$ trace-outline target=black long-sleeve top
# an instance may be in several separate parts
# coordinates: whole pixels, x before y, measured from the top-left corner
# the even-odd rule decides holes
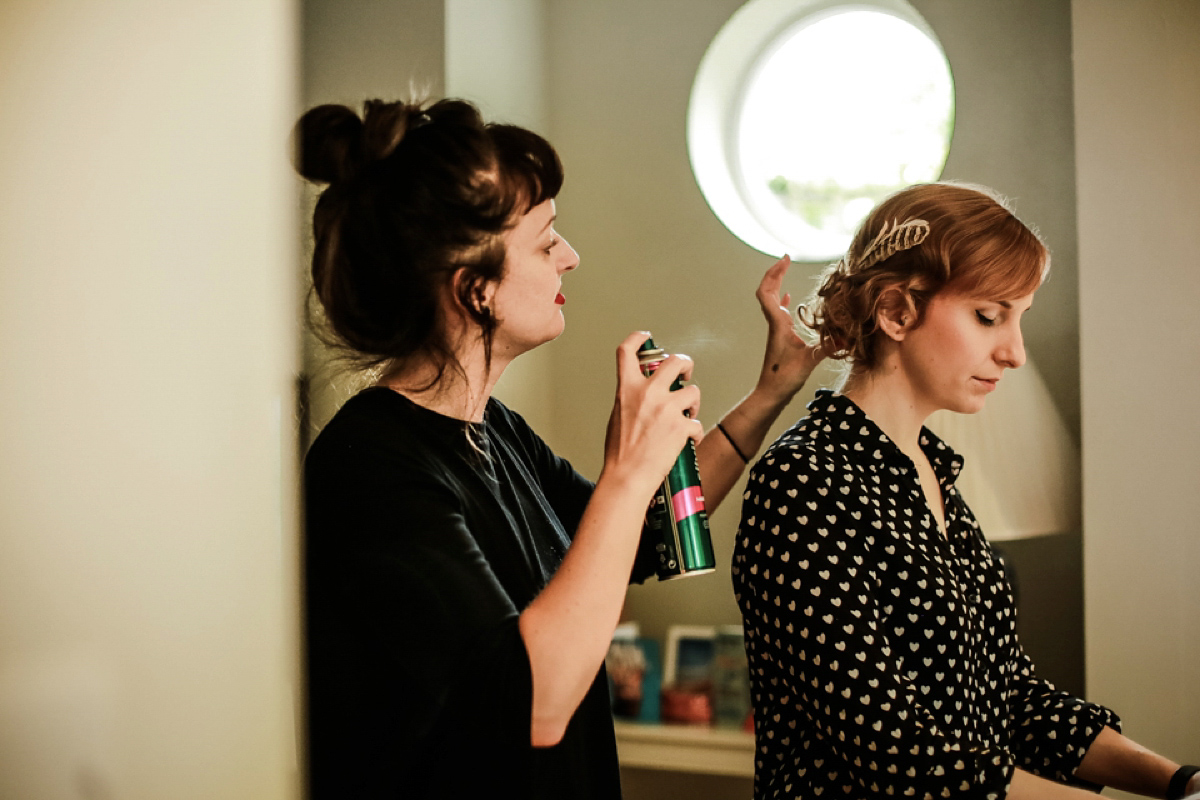
[[[926,502],[913,462],[849,399],[823,390],[809,406],[809,413],[769,448],[750,473],[733,560],[733,583],[744,622],[756,727],[755,797],[1005,797],[1015,766],[1057,781],[1086,785],[1072,776],[1091,743],[1105,725],[1119,730],[1119,718],[1110,710],[1073,697],[1038,679],[1017,638],[1015,602],[1002,568],[954,484],[963,460],[925,428],[919,442],[937,477],[946,509],[946,535],[941,534]]]
[[[469,425],[423,408],[391,390],[373,387],[351,398],[317,438],[306,458],[305,600],[310,781],[313,798],[431,798],[436,797],[619,798],[619,773],[606,676],[602,666],[558,746],[533,749],[530,740],[532,681],[528,656],[518,629],[518,615],[552,577],[567,549],[594,486],[553,453],[516,414],[492,399],[481,424]]]

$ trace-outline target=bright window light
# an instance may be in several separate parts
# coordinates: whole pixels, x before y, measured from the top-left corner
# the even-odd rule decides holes
[[[907,3],[885,0],[849,4],[803,0],[753,0],[729,21],[711,46],[698,73],[689,110],[689,150],[699,185],[714,212],[735,235],[761,251],[805,261],[830,260],[845,251],[857,225],[877,202],[904,186],[940,177],[951,141],[954,116],[952,77],[946,59],[931,30]]]

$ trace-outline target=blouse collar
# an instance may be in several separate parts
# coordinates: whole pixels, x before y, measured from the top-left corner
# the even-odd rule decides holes
[[[853,449],[873,454],[890,466],[903,470],[915,469],[915,465],[866,413],[846,396],[834,393],[829,389],[819,389],[814,398],[808,405],[810,423],[836,441],[847,445]],[[929,461],[940,484],[947,487],[954,484],[963,467],[963,458],[925,426],[921,428],[919,443]]]

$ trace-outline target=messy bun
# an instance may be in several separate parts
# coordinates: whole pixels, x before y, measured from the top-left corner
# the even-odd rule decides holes
[[[505,252],[502,235],[525,211],[557,194],[563,179],[558,155],[544,138],[518,127],[484,123],[476,107],[460,99],[429,103],[366,101],[362,115],[343,105],[321,105],[306,112],[294,128],[296,171],[313,182],[327,185],[313,210],[313,290],[324,319],[315,325],[329,343],[341,346],[359,366],[402,370],[407,360],[419,354],[432,357],[439,370],[458,368],[438,317],[441,299],[455,273],[462,271],[461,279],[453,284],[464,311],[481,327],[488,359],[497,319],[478,302],[485,286],[502,278]]]
[[[906,304],[908,313],[919,326],[930,299],[941,291],[953,291],[990,300],[1012,299],[1033,292],[1045,278],[1049,265],[1049,255],[1039,236],[1013,214],[1002,199],[984,187],[944,183],[913,185],[890,196],[873,209],[858,230],[845,256],[824,270],[815,292],[805,304],[799,319],[813,333],[827,356],[849,362],[853,373],[868,372],[877,365],[880,332],[876,323],[886,295]]]
[[[314,108],[303,115],[296,126],[296,169],[305,178],[315,183],[332,184],[346,180],[356,171],[361,159],[363,123],[357,114],[343,105],[323,105]]]
[[[296,168],[301,175],[314,183],[335,184],[351,180],[365,164],[381,161],[393,153],[409,129],[429,121],[418,104],[392,103],[372,100],[364,103],[364,118],[346,106],[330,104],[313,107],[301,117],[296,126]]]

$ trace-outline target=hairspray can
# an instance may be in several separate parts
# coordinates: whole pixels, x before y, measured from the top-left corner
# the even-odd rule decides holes
[[[660,581],[712,572],[715,568],[715,559],[693,442],[689,439],[654,496],[647,513],[647,524],[656,541],[655,546],[658,557],[657,574]],[[668,355],[650,339],[639,348],[639,364],[644,375],[650,376]],[[680,389],[682,381],[677,379],[670,390]]]

